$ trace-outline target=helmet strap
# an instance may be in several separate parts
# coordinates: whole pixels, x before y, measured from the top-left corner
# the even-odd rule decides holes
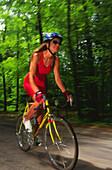
[[[55,53],[52,53],[51,49],[50,51],[50,42],[49,40],[49,44],[48,48],[47,48],[52,55],[55,56]]]
[[[52,70],[54,68],[56,56],[55,57],[55,53],[52,53],[52,52],[49,47],[47,48],[49,51],[53,56],[53,58],[51,66]]]
[[[53,55],[54,57],[55,53],[51,53],[53,52],[49,49],[51,48],[47,48],[52,55]]]

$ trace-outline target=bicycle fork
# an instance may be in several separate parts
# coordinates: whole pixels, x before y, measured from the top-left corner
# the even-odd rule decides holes
[[[52,128],[51,123],[53,123],[53,127],[57,136],[59,140],[59,142],[60,144],[62,140],[57,129],[56,124],[54,118],[48,118],[48,124],[46,126],[46,130],[49,125],[49,130],[51,139],[53,143],[53,144],[57,144],[57,142],[54,138],[52,131]]]
[[[51,126],[53,122],[53,127],[55,131],[60,143],[61,143],[62,140],[58,132],[54,118],[51,118],[49,106],[48,108],[48,100],[46,100],[47,111],[48,117],[48,122],[46,126],[46,130],[47,129],[49,125],[49,131],[51,139],[54,145],[55,143],[56,145],[56,140],[54,138],[52,131],[52,126]]]

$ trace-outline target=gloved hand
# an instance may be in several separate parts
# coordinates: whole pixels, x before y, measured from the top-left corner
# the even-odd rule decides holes
[[[69,93],[66,91],[64,91],[64,93],[68,99],[69,96]]]
[[[72,103],[73,101],[73,96],[70,92],[70,94],[66,91],[63,93],[65,94],[67,98],[67,102],[68,102]],[[71,103],[70,105],[72,105]]]
[[[36,94],[36,100],[38,103],[43,99],[43,95],[41,91],[37,91]]]

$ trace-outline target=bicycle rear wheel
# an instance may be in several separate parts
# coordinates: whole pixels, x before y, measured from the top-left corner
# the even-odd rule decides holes
[[[45,141],[45,147],[46,151],[48,154],[50,161],[53,165],[56,168],[60,170],[63,169],[70,170],[74,168],[77,162],[78,156],[78,144],[76,136],[74,131],[73,130],[73,129],[65,120],[60,118],[54,117],[50,124],[50,125],[54,139],[54,145],[51,139],[51,137],[49,131],[49,126],[46,126],[45,133],[45,137],[44,135]],[[55,129],[54,128],[53,121],[55,121],[56,127],[56,128],[61,139],[59,141],[59,138],[57,134]]]
[[[16,127],[16,132],[17,142],[21,150],[26,151],[28,151],[30,148],[30,146],[28,142],[28,136],[23,123],[22,122],[23,114],[19,115],[17,120]],[[21,125],[21,130],[20,128]],[[20,134],[19,132],[20,129]]]

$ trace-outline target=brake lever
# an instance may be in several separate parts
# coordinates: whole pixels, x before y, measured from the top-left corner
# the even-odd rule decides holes
[[[45,110],[45,107],[46,95],[43,95],[44,102],[43,103],[43,107]]]
[[[69,95],[70,99],[70,106],[72,106],[72,95]]]
[[[43,95],[44,102],[43,103],[43,107],[45,110],[45,103],[46,97],[47,96]],[[34,109],[34,110],[38,110],[42,104],[40,104],[35,108]]]

